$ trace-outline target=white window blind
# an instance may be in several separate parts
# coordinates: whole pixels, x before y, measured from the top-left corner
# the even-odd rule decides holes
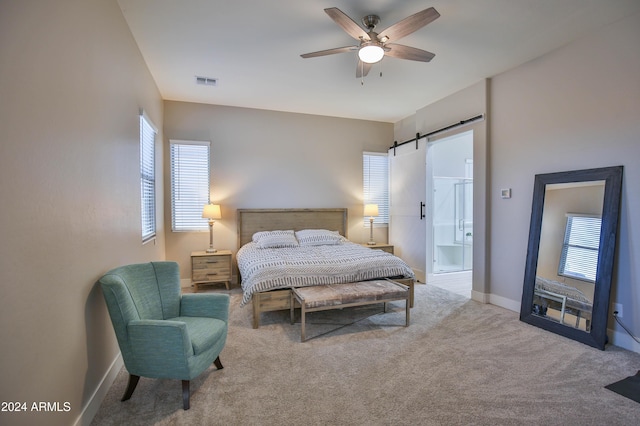
[[[172,231],[176,232],[193,231],[203,231],[208,230],[208,220],[202,217],[203,206],[209,203],[210,185],[210,141],[183,141],[171,140],[170,144],[171,188]]]
[[[374,218],[374,224],[389,224],[389,191],[388,168],[388,158],[386,153],[363,152],[363,188],[364,204],[378,204],[379,215]],[[369,220],[364,220],[364,226],[369,228]]]
[[[601,225],[601,218],[597,217],[573,214],[567,214],[567,220],[563,245],[561,255],[558,274],[564,276],[572,278],[591,282],[595,282],[598,256]]]
[[[141,215],[142,241],[143,243],[154,239],[156,235],[156,207],[155,184],[155,138],[157,131],[155,127],[142,111],[140,114],[140,173],[141,195]]]

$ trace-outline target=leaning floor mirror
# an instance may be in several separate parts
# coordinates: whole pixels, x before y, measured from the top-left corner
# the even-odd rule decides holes
[[[603,350],[607,342],[606,330],[616,242],[621,193],[623,166],[600,168],[535,175],[531,219],[520,318],[525,322]]]

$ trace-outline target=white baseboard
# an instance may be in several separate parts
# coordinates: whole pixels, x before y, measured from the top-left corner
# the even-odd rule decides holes
[[[114,382],[118,374],[124,365],[120,351],[103,377],[99,385],[93,394],[89,399],[83,408],[80,414],[76,420],[73,426],[89,426],[99,409],[103,401],[111,386]]]
[[[607,329],[607,334],[609,338],[609,343],[619,347],[633,352],[640,353],[640,343],[636,342],[633,338],[626,333],[621,331],[616,331],[611,329]],[[515,312],[520,312],[521,303],[499,296],[493,295],[489,295],[489,303],[511,310]],[[486,294],[473,292],[472,299],[482,302],[481,297],[487,296]]]
[[[614,345],[619,347],[625,349],[638,353],[640,353],[640,343],[636,342],[633,338],[626,333],[622,331],[616,331],[611,329],[607,329],[607,334],[609,338],[609,342]]]
[[[471,298],[472,300],[477,301],[484,304],[490,303],[490,294],[479,292],[472,290],[471,294]]]
[[[471,297],[472,300],[487,304],[491,304],[516,312],[520,312],[520,308],[521,304],[519,301],[514,301],[503,297],[488,293],[484,293],[472,290]]]
[[[514,301],[510,299],[492,294],[489,294],[489,303],[515,312],[520,312],[521,302],[519,301]]]

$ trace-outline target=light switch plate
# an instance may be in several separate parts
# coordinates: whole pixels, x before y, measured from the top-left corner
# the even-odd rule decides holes
[[[501,189],[501,198],[506,199],[510,199],[511,197],[511,188],[507,188],[509,189]]]

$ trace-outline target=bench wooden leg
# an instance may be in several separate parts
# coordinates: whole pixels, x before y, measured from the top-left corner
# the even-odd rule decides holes
[[[413,308],[414,306],[414,285],[413,283],[409,286],[410,298],[410,307]]]

